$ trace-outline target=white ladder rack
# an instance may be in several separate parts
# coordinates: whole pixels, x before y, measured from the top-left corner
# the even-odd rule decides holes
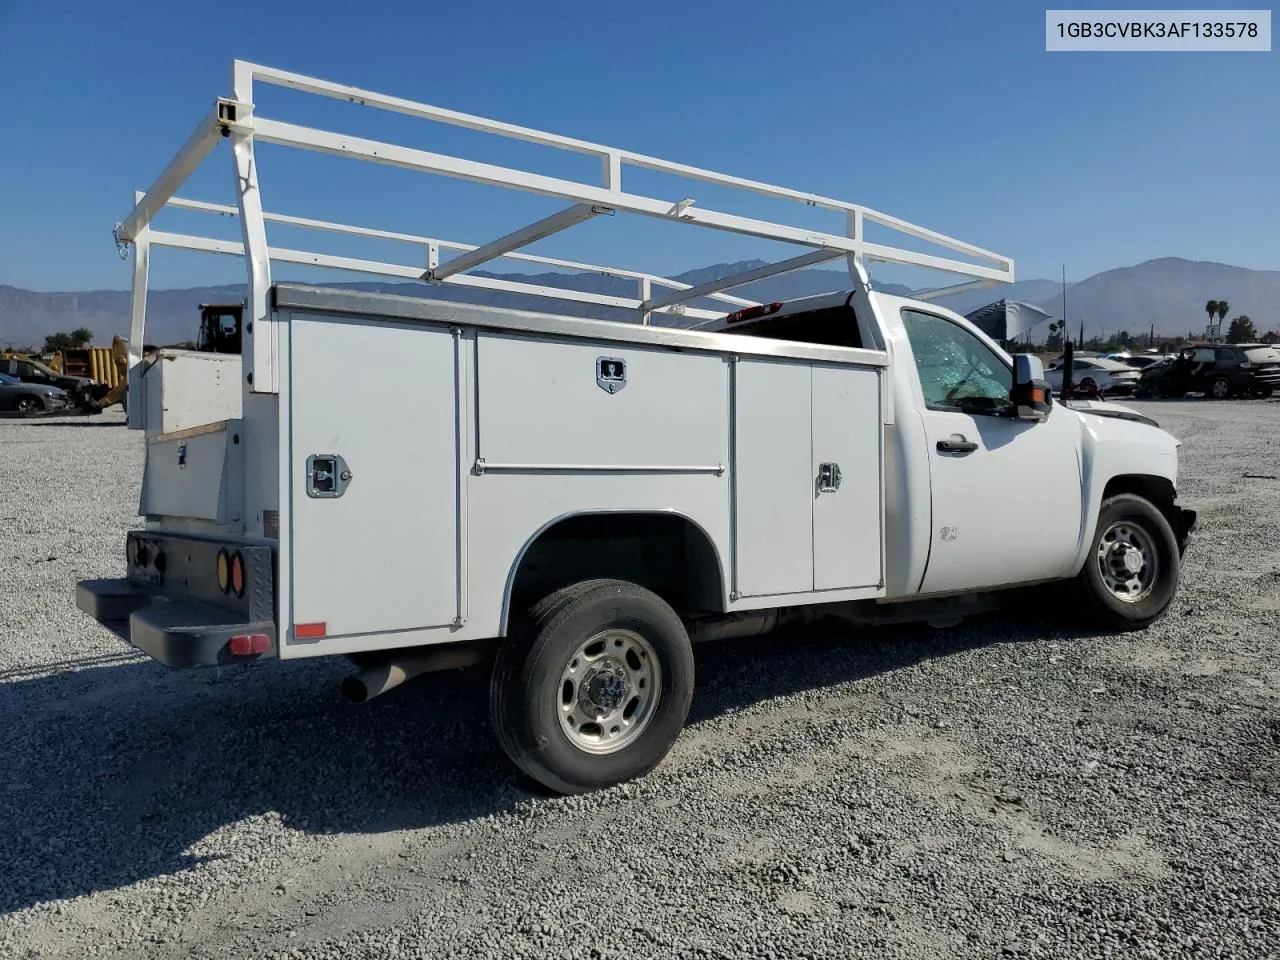
[[[635,311],[639,322],[648,323],[652,313],[678,313],[703,321],[723,314],[689,306],[690,301],[710,298],[735,309],[755,302],[724,292],[770,276],[845,258],[853,285],[868,283],[864,263],[885,262],[927,268],[970,278],[965,282],[916,296],[927,299],[988,284],[1013,281],[1015,265],[1008,258],[860,205],[737,177],[237,60],[232,66],[232,96],[219,98],[148,191],[135,194],[135,207],[115,229],[116,244],[134,247],[130,367],[138,361],[144,336],[150,246],[155,245],[246,257],[249,307],[244,334],[246,375],[253,392],[271,393],[277,390],[278,341],[266,306],[273,260],[372,275],[518,293]],[[255,142],[283,145],[523,191],[570,201],[561,211],[483,245],[264,212],[254,157]],[[793,244],[804,250],[794,257],[695,286],[653,274],[523,253],[521,248],[587,220],[619,211]],[[589,184],[269,119],[254,112],[254,83],[263,83],[591,156],[601,160],[601,183]],[[631,166],[846,214],[844,235],[701,208],[690,197],[674,201],[625,192],[622,174]],[[418,247],[421,259],[416,265],[368,260],[269,246],[265,235],[267,222],[360,237],[400,241]],[[468,272],[499,258],[634,280],[636,296],[621,297],[476,275]],[[176,193],[224,137],[231,140],[236,188],[235,206],[181,198]],[[243,242],[158,231],[149,225],[165,206],[240,218]],[[874,224],[984,262],[967,262],[865,240],[864,226]]]

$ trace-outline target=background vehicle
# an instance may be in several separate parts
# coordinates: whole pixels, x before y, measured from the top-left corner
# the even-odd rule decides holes
[[[197,345],[198,351],[231,354],[241,353],[242,334],[243,304],[200,304],[200,324]]]
[[[864,257],[998,282],[1013,280],[1011,260],[863,207],[642,157],[637,165],[843,213],[844,235],[749,218],[626,192],[623,152],[237,61],[234,85],[116,231],[120,242],[246,253],[250,293],[239,354],[165,349],[131,359],[129,423],[147,434],[140,528],[125,537],[127,577],[78,583],[79,608],[172,668],[333,655],[356,660],[346,695],[366,701],[423,672],[489,662],[491,719],[510,760],[549,789],[571,794],[642,776],[663,759],[686,721],[694,685],[693,640],[762,635],[782,623],[835,615],[856,626],[916,620],[944,624],[996,605],[1008,589],[1060,583],[1102,624],[1133,630],[1160,618],[1172,601],[1194,513],[1177,504],[1178,441],[1146,418],[1104,402],[1077,409],[1052,401],[1037,357],[1012,357],[960,315],[929,302],[872,292]],[[571,296],[631,322],[270,282],[274,260],[397,277],[424,276],[420,249],[406,266],[266,247],[266,214],[256,204],[255,129],[275,142],[570,199],[572,205],[493,242],[441,259],[442,240],[428,239],[425,280],[561,299],[567,294],[468,271],[581,221],[626,212],[805,246],[791,259],[692,286],[648,274],[574,263],[573,268],[635,279],[634,299],[573,290]],[[604,187],[281,125],[249,113],[257,81],[601,156]],[[230,139],[244,244],[150,232],[149,224],[210,150]],[[788,303],[759,304],[723,293],[763,276],[842,259],[852,288]],[[380,418],[333,387],[349,379],[354,346],[380,358]],[[955,260],[862,239],[866,219],[969,257]],[[317,229],[368,235],[370,230],[292,218]],[[146,305],[146,270],[135,270],[134,305]],[[1008,510],[1033,499],[1010,536]],[[143,344],[143,312],[134,317],[132,345]],[[650,323],[653,313],[694,327]]]
[[[108,392],[109,388],[86,377],[60,373],[41,361],[28,357],[11,357],[0,359],[0,372],[28,383],[59,388],[70,396],[74,405],[86,408],[94,406],[98,400]]]
[[[1280,350],[1264,344],[1201,344],[1185,348],[1168,360],[1143,371],[1136,392],[1141,397],[1178,397],[1190,393],[1199,393],[1215,399],[1226,399],[1234,396],[1267,398],[1280,386]]]
[[[0,374],[0,410],[10,411],[29,416],[45,412],[56,412],[64,409],[70,404],[70,397],[66,391],[57,387],[40,384],[25,382],[6,374]]]
[[[1124,394],[1132,392],[1138,381],[1141,372],[1121,362],[1098,357],[1076,358],[1073,363],[1072,383],[1085,390],[1097,389],[1101,394]],[[1063,371],[1061,363],[1055,362],[1046,370],[1045,379],[1056,392],[1062,389]]]
[[[1160,361],[1169,355],[1154,353],[1144,353],[1142,354],[1108,354],[1103,358],[1119,362],[1132,369],[1142,370]]]

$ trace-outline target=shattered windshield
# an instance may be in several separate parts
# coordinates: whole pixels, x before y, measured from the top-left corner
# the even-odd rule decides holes
[[[943,318],[910,310],[903,310],[902,316],[914,357],[926,404],[931,407],[957,409],[973,413],[1008,413],[1011,409],[1012,369],[983,342],[959,325]]]

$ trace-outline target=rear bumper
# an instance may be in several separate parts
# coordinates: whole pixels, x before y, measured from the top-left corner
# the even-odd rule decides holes
[[[77,607],[142,652],[173,669],[251,662],[255,660],[273,658],[277,655],[276,624],[270,620],[251,620],[235,612],[196,600],[170,598],[142,587],[127,579],[82,580],[77,584],[76,597]],[[258,653],[236,654],[232,652],[232,639],[244,636],[266,637],[266,649]]]

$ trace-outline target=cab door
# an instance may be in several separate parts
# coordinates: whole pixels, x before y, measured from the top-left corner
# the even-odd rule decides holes
[[[920,593],[957,592],[1057,578],[1069,574],[1076,552],[1082,514],[1078,422],[1066,408],[1055,404],[1044,422],[1020,421],[1011,417],[1012,369],[998,353],[969,329],[942,315],[904,307],[902,317],[917,375],[918,403],[928,449],[932,508],[929,555]]]

